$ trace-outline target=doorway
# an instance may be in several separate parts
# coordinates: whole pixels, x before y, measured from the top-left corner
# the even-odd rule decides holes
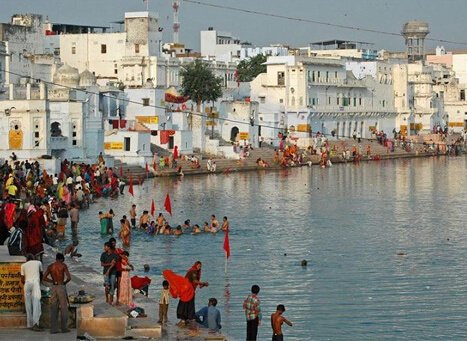
[[[230,140],[233,142],[235,142],[238,134],[239,134],[239,128],[235,126],[231,129]]]

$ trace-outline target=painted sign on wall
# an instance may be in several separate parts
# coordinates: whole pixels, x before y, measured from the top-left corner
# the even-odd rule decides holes
[[[123,146],[124,146],[123,142],[105,142],[104,145],[104,149],[107,150],[123,150]]]
[[[158,124],[159,120],[159,117],[157,116],[136,116],[136,120],[140,123],[145,124]]]
[[[0,312],[19,312],[23,311],[24,301],[23,290],[23,286],[21,282],[21,263],[0,263]]]

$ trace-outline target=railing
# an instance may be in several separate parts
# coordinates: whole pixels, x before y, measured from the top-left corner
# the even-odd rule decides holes
[[[58,136],[56,137],[50,137],[50,149],[55,150],[62,150],[67,148],[68,141],[68,137],[64,136]]]

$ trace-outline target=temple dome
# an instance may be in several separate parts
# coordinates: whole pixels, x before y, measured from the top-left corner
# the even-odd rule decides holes
[[[57,85],[68,87],[76,87],[79,85],[80,77],[78,69],[72,67],[67,64],[65,64],[59,68],[56,72],[53,77],[53,82]]]

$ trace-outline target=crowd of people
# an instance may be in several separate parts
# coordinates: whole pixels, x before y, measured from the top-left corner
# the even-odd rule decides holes
[[[148,210],[143,210],[138,219],[136,204],[133,204],[129,212],[129,220],[127,215],[123,215],[120,221],[120,229],[118,235],[124,248],[129,247],[131,242],[131,235],[133,230],[138,231],[142,231],[150,235],[171,235],[180,236],[186,234],[196,235],[202,233],[208,233],[215,234],[220,231],[226,231],[229,227],[229,219],[224,215],[221,224],[213,213],[209,222],[204,222],[201,227],[199,224],[192,224],[190,219],[185,220],[181,225],[171,226],[163,213],[159,213],[156,217],[151,216]],[[106,214],[100,211],[98,216],[100,221],[101,231],[101,235],[110,235],[114,233],[113,222],[115,215],[111,208]]]

